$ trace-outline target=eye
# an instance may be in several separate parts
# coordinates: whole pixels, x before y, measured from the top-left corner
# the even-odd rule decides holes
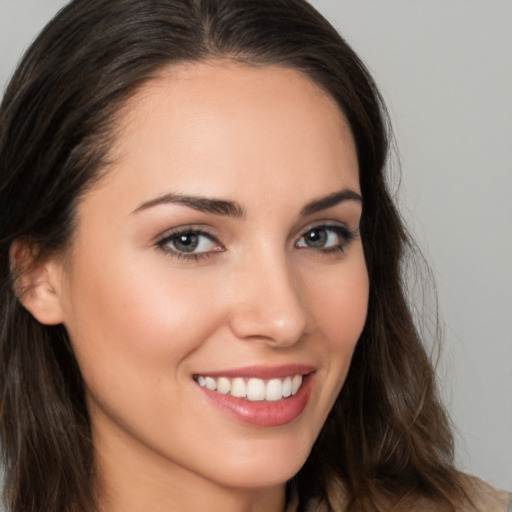
[[[338,251],[343,251],[346,245],[354,238],[354,234],[350,230],[343,226],[337,225],[322,225],[310,229],[302,235],[296,244],[296,247],[303,248],[317,249],[325,252]]]
[[[213,236],[203,231],[187,228],[168,233],[165,237],[158,241],[156,245],[172,256],[180,258],[192,258],[196,259],[207,256],[213,252],[219,252],[224,249]]]

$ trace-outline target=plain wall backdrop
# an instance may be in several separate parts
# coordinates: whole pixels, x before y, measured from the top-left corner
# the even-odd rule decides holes
[[[400,203],[402,211],[435,272],[445,336],[440,372],[440,386],[457,429],[457,459],[459,468],[484,478],[497,487],[512,489],[512,199],[512,0],[311,0],[339,30],[372,71],[390,110],[401,161]],[[66,2],[59,0],[0,0],[0,93],[4,87],[20,55],[41,28]]]

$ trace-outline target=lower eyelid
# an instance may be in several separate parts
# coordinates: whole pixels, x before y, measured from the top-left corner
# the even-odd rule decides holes
[[[299,240],[303,239],[306,235],[312,231],[318,230],[322,230],[333,233],[341,239],[343,244],[349,243],[353,239],[357,236],[358,230],[350,230],[347,226],[335,225],[317,225],[319,226],[314,226],[308,229],[300,236]]]
[[[204,230],[191,228],[178,229],[167,233],[155,242],[155,246],[162,250],[170,256],[178,259],[187,260],[198,260],[209,257],[217,253],[227,250],[218,240],[216,236]],[[302,240],[309,232],[322,229],[335,234],[339,239],[339,243],[330,246],[317,248],[306,245],[299,246],[299,248],[312,249],[322,253],[338,252],[342,251],[355,239],[359,236],[359,229],[351,229],[345,225],[335,225],[321,224],[311,227],[303,232],[298,241]],[[180,236],[180,235],[192,234],[205,237],[209,240],[208,245],[211,244],[212,248],[199,252],[186,252],[172,247],[172,242]]]
[[[207,237],[216,243],[219,243],[216,236],[202,229],[188,228],[178,228],[175,230],[170,230],[166,232],[162,235],[157,238],[155,244],[162,244],[167,243],[178,237],[182,235],[188,235],[190,234]]]

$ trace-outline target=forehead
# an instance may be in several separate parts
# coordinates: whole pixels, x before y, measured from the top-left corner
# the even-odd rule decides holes
[[[306,99],[317,103],[317,110],[322,104],[331,110],[334,117],[342,116],[336,101],[324,88],[298,69],[274,65],[253,65],[225,59],[214,59],[205,61],[172,64],[161,69],[155,77],[142,86],[126,105],[122,113],[128,117],[153,101],[156,95],[168,97],[166,103],[177,108],[180,102],[191,101],[199,106],[207,104],[227,108],[250,99],[250,103],[256,106],[261,102],[278,102],[284,106],[289,103],[295,103],[295,107],[301,106],[295,102],[299,99]],[[326,112],[318,112],[322,115]]]
[[[257,178],[275,188],[277,178],[292,177],[297,184],[304,183],[304,191],[311,187],[312,177],[320,184],[330,180],[330,187],[337,190],[345,186],[358,190],[357,157],[350,128],[335,100],[307,76],[297,70],[274,66],[259,67],[225,61],[173,65],[163,69],[158,77],[145,84],[126,104],[117,118],[116,134],[110,157],[112,178],[128,183],[133,180],[138,181],[137,192],[148,195],[166,192],[166,187],[190,193],[237,197],[250,179]]]

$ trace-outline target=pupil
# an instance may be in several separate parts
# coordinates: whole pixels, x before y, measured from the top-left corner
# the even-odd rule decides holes
[[[198,245],[198,236],[193,234],[183,234],[176,239],[175,244],[176,249],[180,250],[184,252],[192,252]]]
[[[309,245],[315,247],[321,247],[325,244],[327,236],[325,230],[311,230],[308,237]]]

